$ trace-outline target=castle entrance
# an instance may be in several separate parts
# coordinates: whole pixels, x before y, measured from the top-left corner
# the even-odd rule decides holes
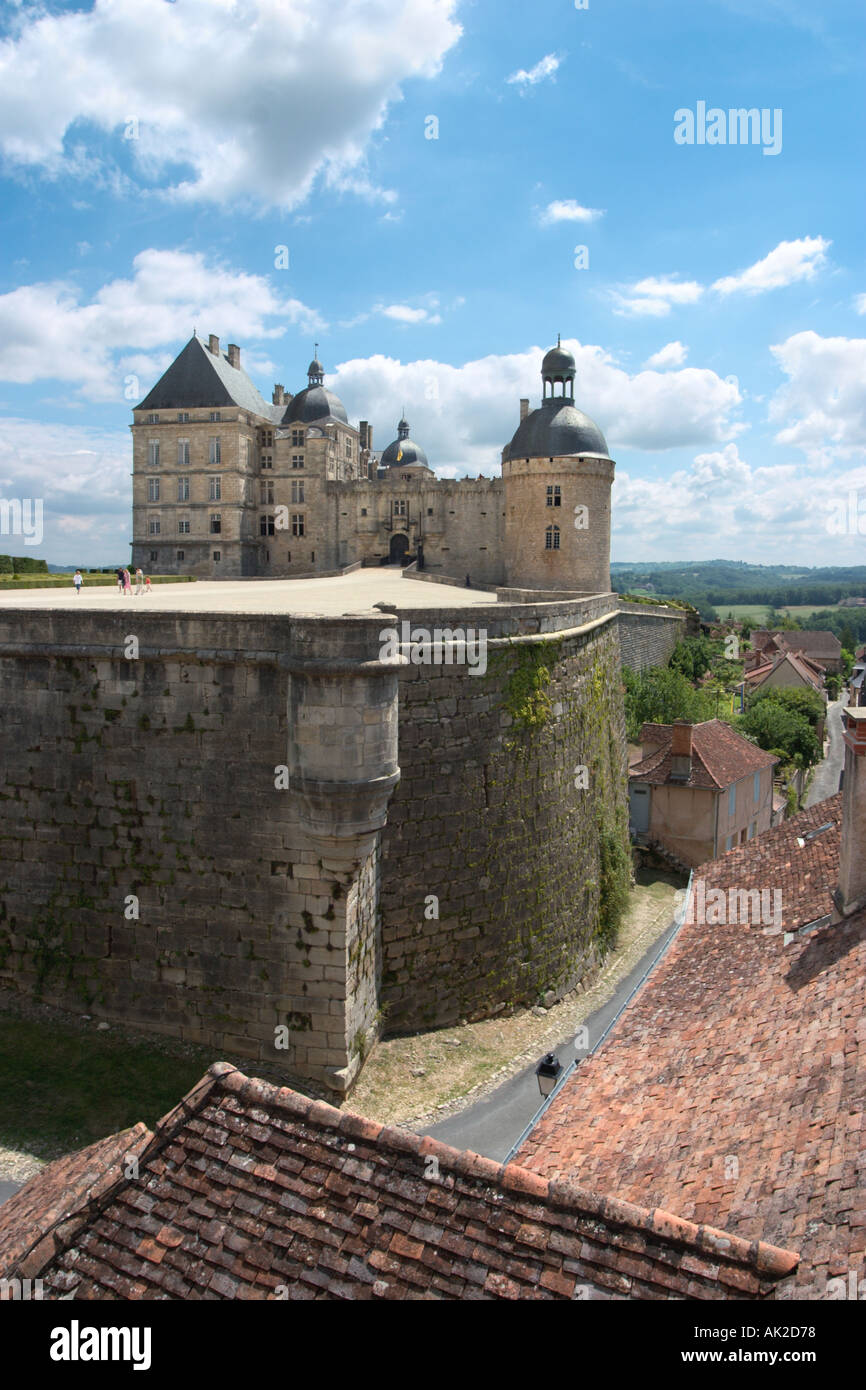
[[[404,533],[395,533],[390,540],[389,562],[402,565],[405,561],[407,552],[409,548],[409,537]]]

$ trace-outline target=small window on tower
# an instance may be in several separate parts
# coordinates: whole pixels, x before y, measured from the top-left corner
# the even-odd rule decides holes
[[[545,549],[560,549],[560,531],[558,526],[554,525],[550,525],[546,528],[545,537]]]

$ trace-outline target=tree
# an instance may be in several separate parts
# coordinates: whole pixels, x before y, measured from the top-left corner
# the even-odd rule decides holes
[[[655,668],[636,674],[625,668],[623,673],[626,690],[625,703],[627,730],[630,741],[637,742],[641,726],[646,722],[670,724],[679,719],[699,722],[713,717],[712,703],[702,691],[695,690],[681,671],[669,668]]]
[[[759,702],[766,700],[774,701],[804,718],[815,729],[825,714],[825,704],[821,695],[816,691],[802,687],[771,687],[755,692],[749,703],[749,708],[754,709]]]
[[[737,721],[739,730],[764,750],[781,756],[801,768],[807,768],[821,760],[822,748],[813,729],[805,718],[779,701],[764,699],[753,704],[749,710]]]
[[[670,658],[669,667],[681,672],[692,682],[696,681],[710,669],[713,654],[712,647],[707,638],[701,637],[687,637],[678,641]]]

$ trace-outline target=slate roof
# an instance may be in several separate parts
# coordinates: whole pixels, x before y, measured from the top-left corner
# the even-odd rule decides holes
[[[504,448],[504,459],[514,459],[528,457],[597,456],[608,458],[608,447],[600,428],[586,415],[571,403],[559,398],[548,398],[541,407],[529,413],[519,425],[509,445]]]
[[[335,394],[320,384],[312,384],[295,395],[284,408],[280,408],[280,422],[287,426],[294,423],[326,422],[332,419],[348,425],[348,418],[344,405]]]
[[[759,748],[722,721],[715,719],[692,725],[692,752],[691,771],[688,779],[674,778],[676,785],[716,790],[724,789],[750,774],[776,764],[779,759]],[[674,764],[671,748],[674,726],[647,723],[642,727],[639,737],[641,743],[656,743],[660,746],[629,768],[629,779],[661,786],[669,781]]]
[[[216,409],[233,405],[277,423],[282,419],[285,407],[267,404],[243,368],[232,367],[226,353],[213,354],[195,334],[149,393],[135,408],[139,410]]]
[[[432,1139],[382,1126],[217,1064],[152,1133],[125,1133],[44,1170],[0,1208],[0,1247],[8,1253],[0,1272],[7,1277],[43,1278],[45,1298],[440,1299],[460,1300],[682,1298],[703,1299],[771,1297],[796,1266],[796,1254],[641,1208],[450,1148]],[[119,1165],[134,1147],[140,1176],[128,1179]]]
[[[612,1191],[640,1205],[660,1204],[692,1222],[710,1222],[745,1239],[769,1241],[800,1252],[800,1267],[782,1297],[826,1297],[827,1278],[866,1274],[866,1019],[863,1008],[863,982],[866,977],[866,911],[785,944],[784,931],[809,921],[829,905],[829,893],[838,876],[840,802],[837,795],[694,872],[710,887],[782,889],[782,926],[687,924],[599,1050],[580,1064],[518,1153],[518,1162],[553,1180],[570,1176],[592,1190]],[[834,829],[800,847],[795,842],[829,819]]]

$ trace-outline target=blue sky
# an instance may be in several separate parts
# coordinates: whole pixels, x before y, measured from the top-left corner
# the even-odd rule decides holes
[[[623,0],[541,0],[534,6],[502,0],[102,0],[102,4],[6,4],[0,46],[0,151],[4,229],[0,287],[0,498],[44,497],[44,544],[0,534],[0,550],[89,565],[127,558],[130,533],[130,411],[195,329],[241,343],[243,361],[268,399],[274,380],[300,390],[314,341],[351,418],[372,420],[378,448],[390,442],[403,406],[434,467],[445,476],[498,472],[500,450],[516,428],[520,395],[538,401],[540,356],[560,332],[577,357],[577,403],[600,423],[617,464],[612,559],[730,558],[769,563],[863,563],[866,558],[866,290],[862,164],[864,20],[847,1]],[[734,108],[768,113],[759,143],[677,143],[675,131],[702,102],[717,137]]]

